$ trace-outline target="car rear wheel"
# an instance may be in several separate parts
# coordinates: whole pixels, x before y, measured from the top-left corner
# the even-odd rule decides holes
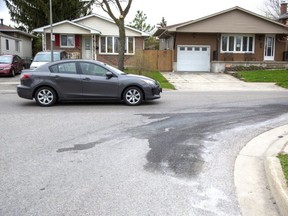
[[[133,106],[141,104],[143,99],[143,94],[141,90],[137,87],[130,87],[126,89],[123,96],[124,102],[128,105]]]
[[[51,88],[47,87],[41,87],[36,91],[35,98],[36,102],[41,106],[51,106],[55,104],[57,100],[57,95],[55,91]]]

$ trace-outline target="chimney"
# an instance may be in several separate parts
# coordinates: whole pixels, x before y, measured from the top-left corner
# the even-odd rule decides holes
[[[286,14],[287,12],[287,1],[286,0],[282,0],[281,2],[280,11],[280,15]]]
[[[0,25],[3,26],[3,19],[0,19]]]

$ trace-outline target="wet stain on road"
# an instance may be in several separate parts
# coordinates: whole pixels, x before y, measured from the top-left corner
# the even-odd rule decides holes
[[[142,139],[148,139],[150,149],[146,156],[147,162],[144,168],[148,171],[153,172],[157,172],[183,178],[192,178],[200,174],[204,167],[206,154],[209,154],[209,149],[218,141],[212,139],[213,135],[222,131],[237,127],[267,120],[267,116],[271,117],[283,114],[287,108],[283,110],[277,106],[273,109],[264,106],[247,109],[243,109],[239,110],[226,108],[217,112],[213,111],[198,113],[183,113],[142,115],[155,121],[143,126],[129,130],[131,136]]]
[[[96,142],[93,142],[85,144],[76,144],[72,147],[65,148],[61,148],[56,151],[58,153],[72,151],[78,151],[87,150],[93,148],[98,144],[103,143],[99,141]]]

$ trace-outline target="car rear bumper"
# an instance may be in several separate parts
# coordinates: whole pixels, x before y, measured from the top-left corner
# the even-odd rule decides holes
[[[32,101],[33,97],[33,91],[31,89],[21,85],[18,85],[17,88],[17,93],[19,97],[27,99],[31,99]]]

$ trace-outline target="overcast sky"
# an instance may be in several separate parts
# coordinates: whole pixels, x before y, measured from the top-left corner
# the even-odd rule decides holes
[[[256,13],[261,14],[264,7],[264,2],[267,0],[178,0],[174,1],[162,0],[133,0],[132,6],[126,19],[126,24],[132,21],[136,14],[137,10],[143,11],[147,16],[147,21],[145,22],[151,25],[155,25],[161,21],[163,16],[169,25],[179,23],[195,19],[210,15],[232,7],[238,6]],[[0,18],[4,19],[4,24],[9,25],[14,23],[11,23],[9,13],[7,8],[4,2],[4,0],[0,0]],[[108,17],[100,8],[94,8],[93,12]]]

